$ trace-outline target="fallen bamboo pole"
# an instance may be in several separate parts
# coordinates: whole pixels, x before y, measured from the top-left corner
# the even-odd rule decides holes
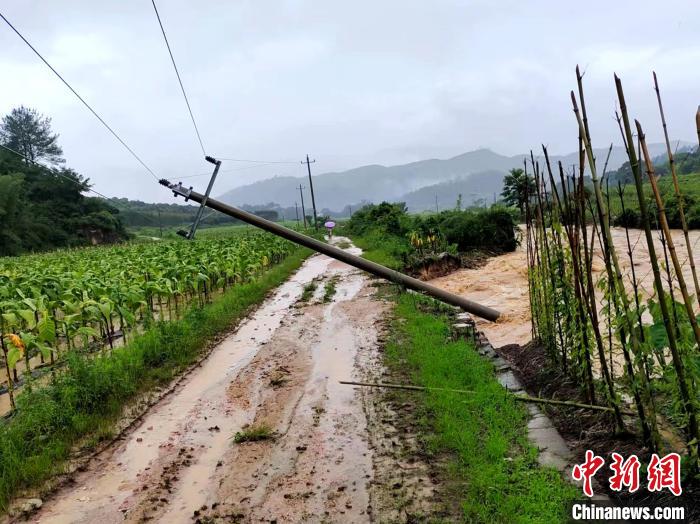
[[[514,399],[521,402],[556,405],[596,411],[615,413],[614,409],[609,407],[561,400],[547,399],[520,394],[512,394]],[[439,391],[466,394],[475,394],[475,391],[458,389],[427,387],[388,383],[374,383],[350,381],[339,381],[340,384],[367,387],[408,390],[415,391]],[[636,414],[625,410],[620,410],[620,413],[629,416],[636,416]]]

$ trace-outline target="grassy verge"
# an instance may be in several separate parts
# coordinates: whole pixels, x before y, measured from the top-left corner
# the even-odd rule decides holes
[[[23,489],[39,485],[53,475],[61,472],[73,446],[82,438],[92,435],[107,437],[124,406],[138,394],[156,385],[166,383],[198,357],[216,335],[227,329],[299,267],[311,251],[300,249],[262,275],[257,281],[233,287],[211,304],[188,311],[181,320],[156,324],[124,348],[114,350],[111,357],[90,359],[73,354],[62,372],[47,386],[24,392],[17,398],[18,408],[16,415],[0,426],[0,509],[5,510],[11,498]]]
[[[392,335],[386,348],[385,361],[393,375],[408,377],[413,384],[422,386],[474,390],[476,394],[470,395],[431,391],[421,395],[419,420],[429,453],[447,457],[446,474],[458,487],[454,494],[459,497],[464,520],[468,522],[538,522],[549,523],[566,521],[566,502],[576,497],[577,491],[553,469],[540,467],[537,462],[537,451],[527,441],[527,414],[525,408],[508,397],[494,377],[493,366],[476,352],[471,343],[464,340],[450,341],[449,314],[433,302],[414,295],[401,295],[396,299],[395,316],[391,330]]]
[[[404,265],[402,257],[402,253],[407,251],[405,247],[398,241],[387,237],[380,238],[376,235],[371,234],[366,236],[352,235],[352,240],[355,245],[363,250],[362,257],[395,270],[401,270]]]

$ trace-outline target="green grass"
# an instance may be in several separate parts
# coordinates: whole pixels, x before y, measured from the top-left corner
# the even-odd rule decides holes
[[[402,253],[407,252],[407,247],[400,241],[391,237],[371,234],[366,236],[353,236],[352,239],[355,245],[363,250],[362,257],[395,270],[401,270],[404,265],[402,257]]]
[[[332,300],[336,292],[336,287],[338,280],[338,276],[333,276],[325,283],[324,290],[323,302],[327,303]]]
[[[305,285],[300,299],[301,302],[308,302],[312,297],[317,289],[318,285],[314,280]]]
[[[553,523],[566,521],[566,503],[577,496],[578,491],[553,469],[540,467],[537,462],[537,451],[529,443],[526,436],[527,414],[525,408],[510,398],[495,379],[492,365],[477,353],[471,343],[463,340],[450,341],[449,317],[434,302],[412,295],[401,295],[397,299],[391,337],[385,352],[386,365],[400,374],[407,373],[416,386],[474,390],[474,396],[447,392],[432,391],[421,394],[421,423],[429,452],[448,456],[447,476],[457,484],[464,522],[510,523],[531,522]]]
[[[139,393],[165,383],[198,358],[216,336],[244,317],[251,307],[262,301],[268,292],[283,282],[311,254],[309,250],[299,249],[279,264],[271,268],[256,281],[233,287],[214,302],[203,307],[190,309],[181,320],[156,324],[124,348],[114,350],[111,357],[89,359],[70,353],[66,366],[49,385],[20,393],[17,400],[18,410],[14,416],[0,425],[0,509],[6,510],[10,499],[24,489],[38,486],[52,476],[62,471],[73,447],[80,441],[93,445],[109,437],[123,407]]]
[[[690,229],[700,228],[700,174],[678,175],[679,186],[685,202],[684,209]],[[671,175],[666,175],[659,178],[657,182],[666,208],[667,217],[671,227],[680,227],[680,220],[678,216],[675,193]],[[623,201],[626,209],[639,214],[639,203],[635,186],[632,181],[624,186]],[[621,214],[622,210],[617,187],[610,187],[610,214],[613,219]],[[645,177],[643,187],[648,207],[656,210],[656,204],[648,177]],[[656,220],[652,218],[652,226]]]
[[[234,435],[233,440],[236,444],[247,442],[252,442],[271,439],[274,435],[274,433],[270,427],[266,425],[261,425],[257,426],[252,426],[244,429],[238,432]]]

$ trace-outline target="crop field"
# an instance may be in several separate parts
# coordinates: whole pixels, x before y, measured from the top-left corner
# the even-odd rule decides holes
[[[180,318],[190,305],[204,306],[212,297],[236,285],[252,281],[291,252],[293,244],[273,235],[237,227],[195,242],[170,241],[68,250],[44,254],[0,259],[0,326],[4,366],[3,376],[10,405],[14,405],[12,390],[15,383],[32,381],[28,370],[47,363],[54,363],[72,349],[83,353],[126,344],[132,335],[155,322]]]

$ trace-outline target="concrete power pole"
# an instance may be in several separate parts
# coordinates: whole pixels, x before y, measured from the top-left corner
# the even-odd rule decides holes
[[[313,215],[314,229],[318,229],[317,219],[317,215],[313,185],[310,168],[310,164],[315,162],[315,160],[309,161],[309,156],[307,153],[306,157],[306,161],[303,161],[300,163],[308,165],[307,166],[310,188],[312,200]]]
[[[305,211],[303,195],[303,187],[300,183],[299,188],[301,200],[302,213],[304,226],[304,229],[306,229],[307,225]]]

